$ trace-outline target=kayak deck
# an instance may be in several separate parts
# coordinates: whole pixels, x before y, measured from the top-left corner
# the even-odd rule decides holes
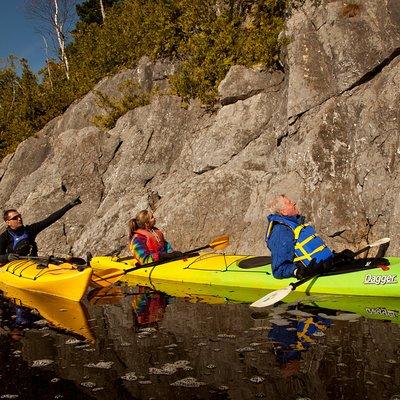
[[[271,265],[269,264],[251,268],[243,268],[239,266],[240,261],[250,259],[255,257],[244,255],[231,255],[215,253],[208,253],[197,256],[147,267],[144,265],[133,271],[128,273],[129,277],[146,278],[152,281],[165,281],[200,284],[224,287],[246,288],[261,289],[267,291],[280,289],[297,280],[293,278],[285,279],[276,279],[272,276]],[[334,275],[316,277],[296,289],[297,292],[371,296],[400,297],[400,284],[398,278],[400,271],[400,258],[387,258],[391,264],[385,269],[374,268]],[[113,268],[122,272],[127,269],[135,266],[135,261],[129,258],[105,257],[94,257],[91,261],[91,266],[95,271]]]
[[[39,263],[32,260],[17,260],[7,264],[0,268],[0,282],[13,287],[52,295],[65,298],[74,301],[80,301],[85,293],[91,278],[92,271],[91,267],[79,272],[71,263],[64,263],[60,265],[49,264],[43,268]]]

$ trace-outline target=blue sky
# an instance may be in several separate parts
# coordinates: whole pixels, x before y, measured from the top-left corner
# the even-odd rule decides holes
[[[10,55],[14,55],[20,58],[26,58],[32,69],[36,72],[44,65],[45,53],[43,40],[39,34],[35,33],[34,22],[28,19],[25,14],[23,8],[23,0],[2,0],[0,7],[0,58],[2,59]]]
[[[35,32],[35,26],[36,22],[29,19],[24,11],[24,0],[0,0],[0,60],[10,55],[14,55],[18,57],[27,59],[32,70],[36,72],[44,66],[45,60],[45,49],[44,42],[41,36]]]

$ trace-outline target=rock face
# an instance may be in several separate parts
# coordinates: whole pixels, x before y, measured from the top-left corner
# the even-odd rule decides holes
[[[286,52],[285,73],[249,69],[242,66],[234,66],[220,85],[220,106],[211,112],[194,101],[185,109],[179,97],[167,94],[169,74],[175,72],[175,66],[167,61],[152,62],[146,58],[142,59],[137,68],[103,80],[95,90],[118,96],[118,86],[128,78],[137,82],[143,90],[150,90],[155,84],[164,91],[148,105],[132,110],[120,118],[113,129],[103,133],[92,124],[93,116],[101,112],[93,93],[74,103],[65,114],[52,121],[38,134],[22,143],[13,155],[5,158],[0,166],[0,197],[3,208],[18,207],[24,214],[26,223],[40,220],[80,193],[83,203],[37,237],[41,253],[85,255],[86,250],[98,255],[125,250],[127,220],[141,209],[150,207],[155,211],[159,226],[176,248],[185,250],[208,243],[211,238],[222,233],[231,235],[230,252],[266,254],[263,241],[268,200],[275,194],[285,193],[296,198],[303,212],[314,224],[331,246],[337,249],[345,247],[356,248],[384,236],[392,237],[389,254],[400,254],[400,199],[399,195],[400,119],[400,0],[350,2],[322,0],[318,2],[309,0],[291,13],[285,34],[291,40]]]

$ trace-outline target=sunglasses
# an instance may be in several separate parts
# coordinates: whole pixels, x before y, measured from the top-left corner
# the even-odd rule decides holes
[[[8,219],[7,221],[14,220],[22,219],[22,218],[21,214],[18,214]]]

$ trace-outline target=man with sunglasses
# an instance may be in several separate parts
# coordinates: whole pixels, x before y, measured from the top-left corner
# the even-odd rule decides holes
[[[3,264],[13,260],[19,259],[19,256],[37,256],[38,248],[35,240],[37,235],[42,231],[60,219],[64,214],[75,206],[81,204],[81,199],[78,197],[65,206],[52,214],[43,220],[29,225],[24,226],[21,214],[15,209],[9,209],[3,212],[3,217],[7,227],[5,231],[0,236],[0,263]]]

